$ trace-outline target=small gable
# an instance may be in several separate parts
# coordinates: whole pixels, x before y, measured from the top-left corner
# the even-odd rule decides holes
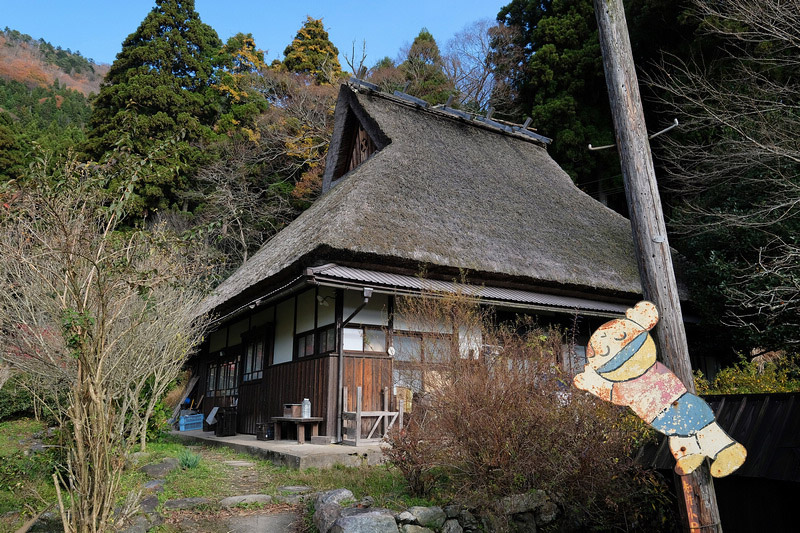
[[[325,173],[323,177],[323,194],[331,188],[345,175],[356,168],[385,146],[390,142],[374,120],[366,112],[353,95],[351,90],[343,85],[336,108],[335,127],[329,149]]]

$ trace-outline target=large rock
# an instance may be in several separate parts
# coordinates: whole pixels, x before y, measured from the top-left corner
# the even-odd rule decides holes
[[[445,513],[441,507],[424,507],[416,506],[408,509],[407,512],[414,516],[416,524],[425,527],[438,530],[442,527],[447,517]]]
[[[163,492],[164,488],[165,479],[153,479],[144,484],[143,488],[148,491]]]
[[[177,467],[179,463],[178,459],[169,457],[164,459],[163,462],[146,465],[140,468],[139,470],[154,479],[164,479],[168,473]]]
[[[189,527],[180,531],[223,531],[231,533],[250,533],[254,532],[269,533],[296,531],[297,529],[298,516],[294,512],[282,513],[270,513],[262,513],[232,516],[223,522],[222,526],[214,529],[204,529],[200,527]]]
[[[480,522],[469,510],[463,510],[459,513],[458,520],[460,524],[463,528],[465,532],[471,533],[480,530],[482,526]]]
[[[449,519],[445,521],[440,533],[463,533],[464,529],[462,527],[456,519]]]
[[[458,517],[460,512],[462,511],[462,507],[458,505],[448,505],[443,509],[448,519],[454,519]]]
[[[328,533],[336,521],[341,516],[342,510],[340,505],[336,503],[323,503],[323,504],[315,506],[315,511],[313,517],[313,522],[315,526],[320,533]]]
[[[348,489],[339,488],[341,489],[336,489],[322,492],[317,495],[315,502],[315,508],[318,508],[323,505],[333,503],[340,505],[346,501],[354,501],[354,494]]]
[[[554,502],[549,500],[540,507],[535,512],[536,521],[539,526],[543,526],[554,522],[560,513],[560,507]]]
[[[501,514],[510,515],[529,512],[534,512],[548,501],[548,497],[546,492],[536,490],[531,492],[523,494],[516,494],[504,497],[498,503],[498,510]]]
[[[158,496],[152,495],[144,498],[140,501],[139,506],[140,510],[144,513],[149,515],[155,513],[159,503]]]
[[[59,532],[63,531],[63,527],[60,515],[58,513],[51,511],[47,511],[40,516],[29,530],[31,532],[43,533],[48,532]]]
[[[330,530],[330,533],[399,533],[399,531],[393,514],[389,510],[383,509],[365,509],[351,508],[343,510],[342,515],[336,521]]]
[[[298,485],[296,486],[284,486],[278,487],[279,494],[273,499],[277,503],[282,503],[291,505],[295,505],[303,502],[308,495],[312,491],[312,487]]]
[[[425,527],[413,524],[408,524],[400,526],[400,533],[435,533],[432,529]]]
[[[518,533],[537,533],[537,525],[534,513],[532,512],[524,512],[512,515],[511,521],[514,526],[514,531]]]
[[[132,521],[119,533],[146,533],[152,527],[152,525],[146,516],[140,515],[132,519]]]

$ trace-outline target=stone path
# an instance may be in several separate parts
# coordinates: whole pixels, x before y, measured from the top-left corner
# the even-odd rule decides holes
[[[131,533],[142,533],[152,526],[163,523],[169,532],[242,533],[255,531],[269,533],[287,533],[303,531],[302,509],[296,505],[300,500],[300,495],[309,491],[310,487],[282,487],[278,496],[274,499],[268,495],[259,494],[259,490],[264,486],[254,462],[242,460],[228,460],[218,450],[192,447],[193,451],[201,454],[205,460],[218,461],[230,468],[231,474],[227,480],[229,487],[241,495],[221,499],[205,498],[184,498],[165,501],[162,507],[166,512],[160,517],[154,514],[158,501],[155,495],[149,496],[154,504],[149,510],[145,504],[141,508],[149,516],[147,520],[143,517],[127,531]],[[151,477],[164,477],[169,470],[177,467],[177,461],[167,459],[160,463],[148,465],[140,469]],[[147,483],[148,488],[155,492],[162,490],[163,479],[154,479]],[[263,505],[257,508],[235,507],[241,503],[257,503]]]
[[[187,516],[176,522],[170,522],[176,531],[182,532],[227,533],[247,533],[251,532],[270,533],[284,533],[301,530],[298,528],[302,523],[301,517],[294,511],[286,511],[274,513],[263,511],[250,514],[236,514],[229,516],[207,516],[199,515]]]

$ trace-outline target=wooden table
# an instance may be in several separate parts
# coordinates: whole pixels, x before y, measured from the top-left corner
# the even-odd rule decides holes
[[[271,419],[274,424],[274,437],[276,441],[281,439],[281,427],[282,423],[293,423],[296,425],[298,440],[298,444],[303,444],[305,441],[305,426],[311,424],[312,436],[318,436],[318,425],[324,419],[320,417],[274,417]]]

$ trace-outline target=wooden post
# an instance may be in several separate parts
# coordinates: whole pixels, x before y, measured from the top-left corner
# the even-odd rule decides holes
[[[679,377],[690,392],[695,392],[678,293],[644,117],[622,0],[594,0],[594,5],[616,139],[619,152],[637,259],[644,297],[656,305],[661,316],[656,337],[659,351],[665,364]],[[678,493],[684,495],[686,503],[684,517],[688,531],[696,532],[722,531],[713,484],[709,472],[708,465],[705,461],[691,476],[680,476],[677,485]]]

